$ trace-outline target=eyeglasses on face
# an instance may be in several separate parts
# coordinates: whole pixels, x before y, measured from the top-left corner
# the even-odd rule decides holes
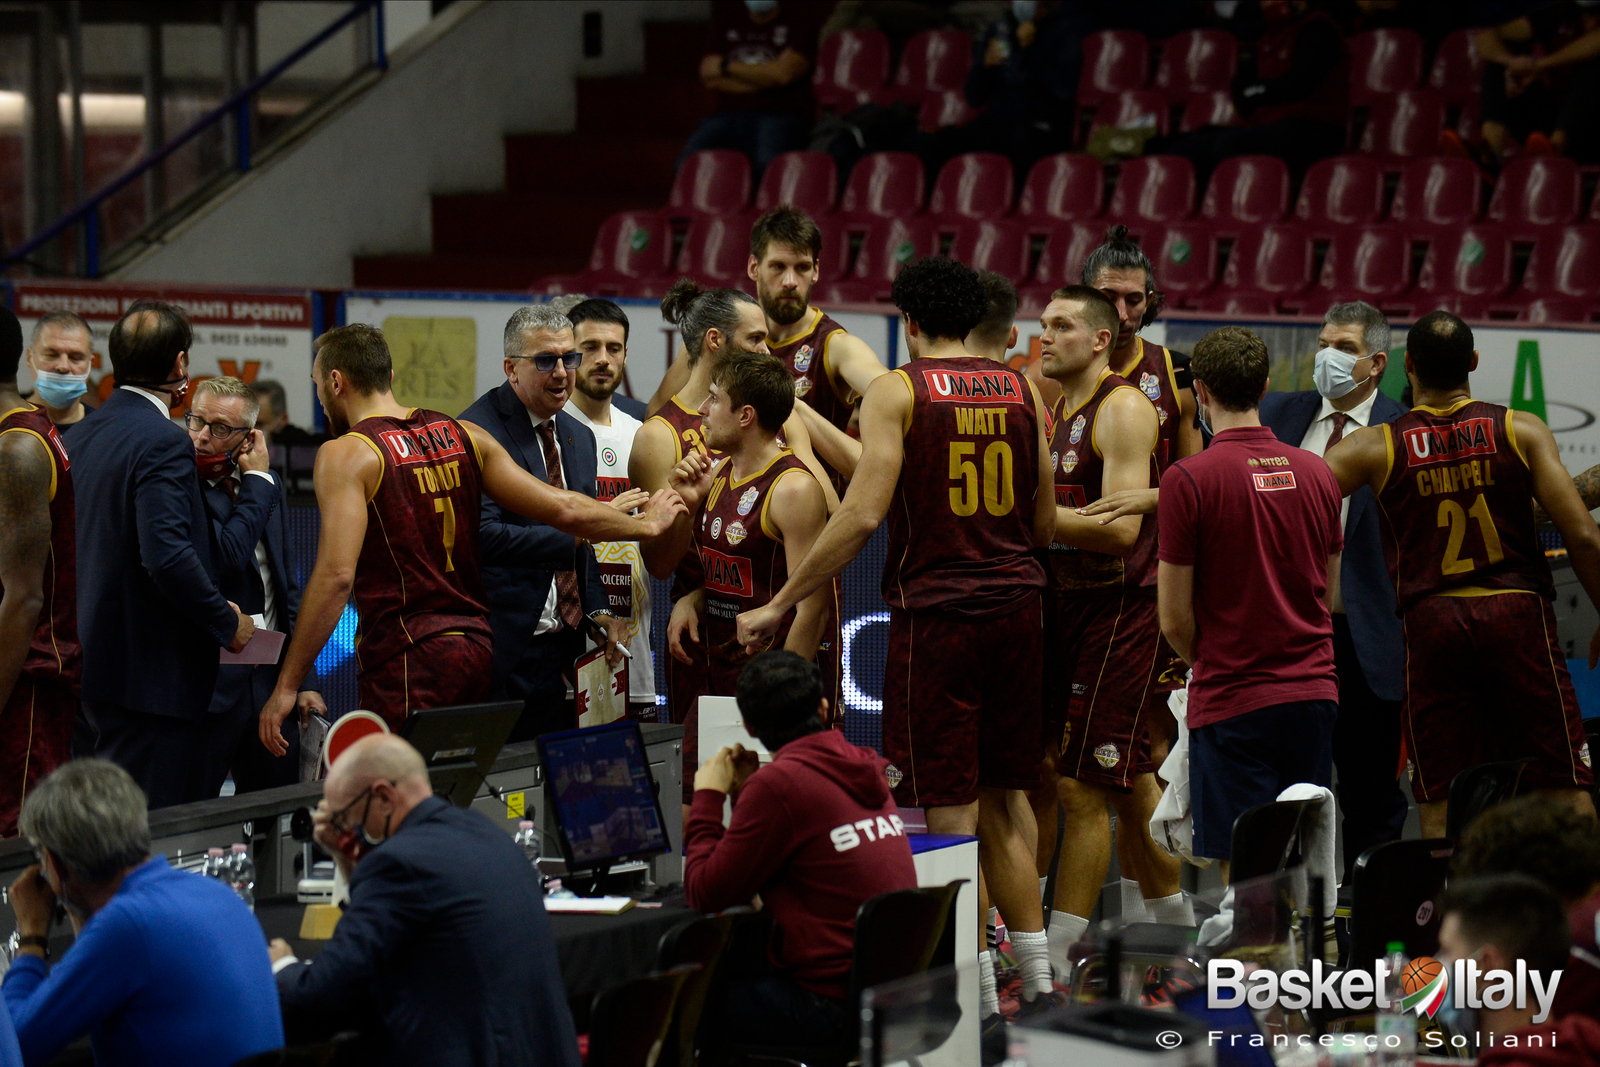
[[[517,356],[511,358],[531,360],[536,370],[541,373],[551,373],[555,368],[558,361],[569,371],[575,370],[580,364],[583,358],[582,352],[577,351],[568,351],[560,353],[541,353]]]
[[[216,439],[222,439],[238,433],[248,432],[251,428],[247,426],[236,427],[220,422],[208,422],[197,415],[190,413],[185,416],[185,423],[189,430],[197,433],[203,428],[209,428],[212,437]]]

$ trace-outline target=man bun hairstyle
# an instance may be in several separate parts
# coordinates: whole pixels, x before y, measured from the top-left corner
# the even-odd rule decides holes
[[[780,359],[769,354],[736,350],[727,353],[719,360],[712,374],[712,379],[726,394],[735,410],[749,404],[754,408],[759,425],[766,431],[776,434],[792,414],[795,402],[794,379],[786,364]]]
[[[108,342],[108,353],[117,383],[153,387],[168,382],[175,361],[179,354],[191,350],[194,334],[187,315],[176,304],[152,299],[140,299],[134,303],[112,328]]]
[[[809,254],[815,261],[822,249],[822,234],[816,222],[806,213],[788,204],[783,204],[759,217],[752,227],[750,237],[750,253],[758,262],[763,260],[770,245],[775,242]]]
[[[1210,332],[1195,345],[1191,363],[1193,378],[1204,383],[1217,404],[1230,411],[1247,411],[1256,408],[1266,388],[1270,369],[1270,361],[1265,344],[1257,334],[1243,327],[1226,326]]]
[[[1060,300],[1078,304],[1086,321],[1092,330],[1108,329],[1112,334],[1112,347],[1116,346],[1118,332],[1120,327],[1120,319],[1115,305],[1098,290],[1086,285],[1073,285],[1060,288],[1051,293],[1051,302]]]
[[[661,314],[668,322],[678,326],[692,366],[702,357],[707,332],[714,328],[731,340],[736,334],[740,316],[739,307],[741,303],[759,306],[753,297],[741,291],[729,288],[706,289],[690,278],[682,277],[670,288],[660,305]]]
[[[314,362],[320,361],[324,377],[337,370],[356,391],[365,395],[386,394],[392,390],[393,363],[384,335],[379,328],[363,323],[353,323],[326,332],[316,339]]]
[[[1421,317],[1407,332],[1407,350],[1412,370],[1420,384],[1428,389],[1449,390],[1467,385],[1475,344],[1472,328],[1448,311],[1438,310]]]
[[[1084,262],[1081,279],[1083,285],[1096,289],[1100,273],[1109,270],[1142,270],[1145,274],[1146,308],[1140,323],[1140,329],[1152,324],[1164,308],[1164,294],[1156,288],[1156,279],[1151,261],[1125,225],[1118,224],[1107,228],[1103,243],[1092,251]]]
[[[896,277],[891,287],[891,299],[895,306],[929,338],[962,341],[984,317],[987,305],[987,294],[980,276],[970,267],[944,256],[927,256],[903,268]]]
[[[823,694],[821,674],[816,664],[791,651],[774,649],[756,656],[742,670],[736,688],[736,700],[744,721],[769,752],[775,752],[785,744],[825,729],[818,713]]]

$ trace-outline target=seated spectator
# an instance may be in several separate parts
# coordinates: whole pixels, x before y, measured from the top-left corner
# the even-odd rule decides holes
[[[1513,141],[1522,141],[1524,155],[1564,155],[1585,163],[1600,161],[1600,4],[1567,1],[1536,4],[1525,15],[1478,33],[1477,50],[1482,63],[1481,129],[1485,148],[1493,155],[1484,162],[1496,165]],[[1457,153],[1463,151],[1459,137],[1447,133],[1442,148]]]
[[[313,964],[296,960],[287,942],[277,938],[270,946],[285,1018],[298,1039],[365,1027],[373,1063],[435,1067],[497,1063],[579,1067],[577,1044],[538,877],[510,837],[480,813],[459,809],[434,796],[422,757],[404,739],[386,733],[357,740],[333,764],[314,818],[316,841],[331,853],[349,881],[349,901],[331,939]]]
[[[287,397],[283,385],[273,379],[253,381],[252,386],[260,404],[257,425],[266,437],[269,445],[289,446],[300,445],[317,445],[327,440],[324,436],[311,433],[290,423],[287,407]]]
[[[823,728],[830,712],[816,665],[787,650],[754,657],[739,679],[736,696],[745,726],[773,755],[772,763],[758,771],[757,754],[740,747],[718,751],[695,775],[692,811],[685,832],[687,901],[694,908],[710,913],[749,903],[758,892],[776,927],[771,943],[732,961],[722,1032],[733,1042],[769,1044],[849,1043],[854,1036],[855,1010],[848,1002],[855,915],[863,902],[879,894],[917,885],[911,854],[885,775],[886,762],[875,752],[851,745],[841,733]],[[724,797],[736,798],[730,826],[723,828]]]
[[[1454,881],[1438,900],[1442,918],[1437,957],[1449,969],[1459,960],[1473,960],[1482,971],[1501,970],[1515,972],[1520,962],[1546,983],[1564,966],[1570,941],[1560,902],[1549,889],[1528,875],[1505,874]],[[1487,996],[1476,1011],[1448,1006],[1439,1013],[1448,1028],[1476,1042],[1479,1064],[1488,1067],[1535,1063],[1548,1067],[1558,1064],[1586,1065],[1600,1062],[1600,1025],[1583,1015],[1559,1019],[1552,1010],[1547,1017],[1535,993],[1536,983],[1530,980],[1520,1004],[1514,996],[1502,1007],[1491,1007]],[[1483,978],[1477,988],[1485,990]]]
[[[1259,11],[1266,27],[1255,48],[1253,62],[1248,51],[1243,52],[1233,86],[1234,104],[1244,123],[1243,127],[1207,127],[1190,134],[1153,139],[1146,143],[1145,152],[1184,155],[1194,163],[1199,188],[1204,189],[1210,174],[1223,159],[1244,154],[1278,155],[1298,174],[1317,160],[1338,154],[1343,149],[1349,112],[1349,58],[1344,38],[1332,16],[1302,0],[1262,0]]]
[[[1572,941],[1571,955],[1556,994],[1555,1015],[1580,1013],[1600,1021],[1600,948],[1596,942],[1596,919],[1600,912],[1600,826],[1591,814],[1575,812],[1569,804],[1550,796],[1534,794],[1492,807],[1468,825],[1452,861],[1456,878],[1518,873],[1534,877],[1556,893],[1568,915]]]
[[[20,939],[18,952],[0,987],[27,1063],[44,1063],[87,1032],[99,1064],[208,1065],[227,1067],[243,1058],[284,1046],[283,1027],[273,996],[272,977],[260,927],[244,903],[222,882],[171,868],[164,856],[151,857],[146,798],[130,775],[112,762],[87,758],[63,765],[26,797],[19,822],[41,862],[25,870],[9,890]],[[55,967],[46,969],[49,933],[57,901],[64,907],[77,940]]]
[[[756,180],[776,155],[805,147],[813,110],[810,76],[815,59],[821,22],[827,13],[826,5],[787,0],[714,0],[708,45],[699,70],[701,83],[716,94],[717,107],[690,136],[679,159],[679,167],[694,152],[710,149],[734,149],[750,155]]]

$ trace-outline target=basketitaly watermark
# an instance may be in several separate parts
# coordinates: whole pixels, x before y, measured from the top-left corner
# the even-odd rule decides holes
[[[1247,1003],[1258,1010],[1276,1006],[1291,1010],[1308,1009],[1337,1013],[1395,1010],[1388,993],[1391,972],[1385,960],[1377,960],[1370,969],[1334,970],[1314,960],[1310,970],[1296,969],[1280,971],[1257,969],[1247,975],[1244,962],[1216,958],[1207,965],[1207,1008],[1214,1009],[1232,1008]],[[1456,960],[1450,969],[1432,957],[1422,957],[1408,963],[1400,979],[1403,998],[1397,1008],[1432,1018],[1449,998],[1457,1009],[1525,1009],[1531,1004],[1538,1006],[1531,1023],[1538,1024],[1547,1020],[1563,971],[1538,972],[1519,960],[1514,969],[1485,970],[1471,959]]]

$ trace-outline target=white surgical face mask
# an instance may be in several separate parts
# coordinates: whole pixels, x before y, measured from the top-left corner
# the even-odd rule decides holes
[[[1334,348],[1323,348],[1316,353],[1313,378],[1317,391],[1331,401],[1344,397],[1362,384],[1353,379],[1353,371],[1357,363],[1370,357],[1357,357]]]

